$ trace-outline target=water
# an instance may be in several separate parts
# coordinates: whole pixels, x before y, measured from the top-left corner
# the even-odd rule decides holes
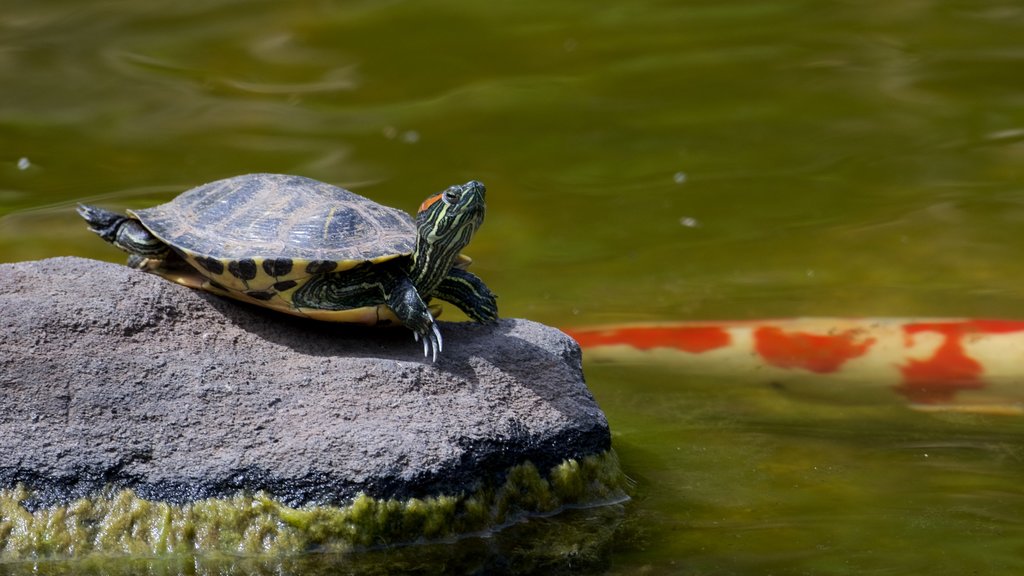
[[[251,171],[296,173],[340,184],[407,210],[446,185],[479,178],[489,186],[489,216],[470,249],[475,269],[500,296],[501,313],[563,326],[632,321],[828,315],[1024,317],[1024,226],[1024,7],[1008,0],[855,2],[737,1],[541,3],[263,1],[155,2],[6,0],[0,33],[0,260],[13,261],[71,254],[115,261],[122,257],[86,232],[71,207],[83,199],[115,208],[148,206],[202,182]],[[629,574],[996,573],[1022,568],[1021,420],[981,415],[916,414],[902,407],[801,397],[742,381],[683,378],[662,367],[587,364],[588,381],[610,420],[618,453],[638,487],[620,544],[602,550],[600,562],[565,563],[563,569]],[[488,554],[506,554],[512,546],[484,546]],[[450,544],[439,556],[462,553],[464,545]],[[546,521],[579,527],[585,519]]]

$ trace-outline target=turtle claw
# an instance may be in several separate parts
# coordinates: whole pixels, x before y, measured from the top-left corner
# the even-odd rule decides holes
[[[436,363],[439,352],[441,352],[443,348],[443,341],[439,329],[435,323],[431,323],[431,331],[423,336],[424,354],[425,358],[430,355],[432,362]]]
[[[430,326],[430,330],[425,330],[423,334],[419,332],[413,332],[414,338],[417,342],[422,342],[424,357],[429,357],[432,361],[436,363],[439,354],[443,349],[443,340],[439,329],[436,323],[431,322]]]
[[[436,323],[434,323],[431,325],[434,338],[436,343],[436,347],[434,355],[435,356],[434,360],[436,361],[436,354],[443,351],[443,340],[439,329]]]
[[[412,331],[415,340],[422,343],[424,355],[435,363],[443,347],[441,334],[429,307],[423,301],[408,278],[403,278],[388,297],[388,306],[403,325]]]

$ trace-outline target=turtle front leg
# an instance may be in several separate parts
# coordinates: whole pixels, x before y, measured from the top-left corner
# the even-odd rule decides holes
[[[424,355],[431,357],[432,361],[436,362],[438,353],[442,351],[443,345],[441,334],[427,305],[420,296],[414,284],[406,275],[394,276],[385,288],[385,297],[388,305],[396,316],[404,325],[412,330],[417,341],[423,341]]]
[[[498,318],[498,311],[495,296],[479,277],[469,272],[459,268],[453,268],[443,280],[435,291],[434,296],[455,305],[474,321],[485,323],[495,323]]]
[[[120,214],[96,207],[79,204],[76,212],[88,222],[89,229],[106,241],[135,257],[150,258],[161,258],[169,252],[169,247],[151,233],[137,220]],[[139,258],[133,258],[129,260],[135,267],[139,267]]]

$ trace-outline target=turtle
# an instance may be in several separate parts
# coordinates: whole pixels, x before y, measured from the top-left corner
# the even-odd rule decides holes
[[[185,191],[168,203],[123,214],[80,203],[77,210],[93,233],[129,254],[128,265],[153,273],[180,284],[289,314],[327,321],[385,325],[402,324],[423,344],[424,356],[435,362],[444,345],[435,319],[441,308],[431,304],[433,297],[455,305],[474,321],[493,324],[499,318],[495,296],[479,277],[466,270],[472,259],[460,253],[484,220],[486,187],[476,180],[430,195],[420,206],[415,220],[402,210],[384,206],[349,190],[301,176],[278,174],[248,174],[215,181]]]

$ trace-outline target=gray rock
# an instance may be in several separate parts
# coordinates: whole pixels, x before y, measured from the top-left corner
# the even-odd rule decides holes
[[[306,321],[191,290],[123,266],[76,258],[57,258],[0,266],[0,489],[22,483],[35,491],[30,507],[62,503],[109,486],[131,488],[143,498],[179,503],[261,489],[290,505],[341,503],[361,491],[378,498],[405,498],[466,491],[529,459],[543,471],[563,460],[601,452],[611,447],[607,422],[584,383],[577,344],[559,331],[527,320],[502,320],[496,327],[465,323],[441,323],[446,347],[436,366],[423,359],[421,348],[406,329],[382,329]]]

